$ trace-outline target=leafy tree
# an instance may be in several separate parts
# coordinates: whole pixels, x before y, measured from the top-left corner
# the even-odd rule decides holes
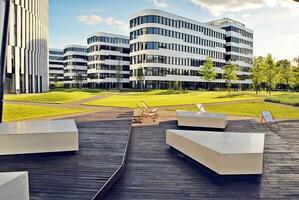
[[[207,57],[204,64],[202,69],[199,71],[199,75],[203,77],[205,81],[209,84],[212,81],[216,79],[216,75],[217,75],[215,71],[215,67],[213,62],[211,58],[209,57]],[[206,85],[206,90],[210,88],[207,88],[207,83]]]
[[[232,82],[233,82],[237,80],[238,80],[237,72],[238,70],[238,66],[234,63],[230,61],[230,64],[227,64],[224,69],[224,79],[226,80],[227,86],[229,90],[230,93],[231,90]]]
[[[299,86],[299,64],[297,67],[296,65],[293,69],[295,76],[296,81],[295,81],[297,86]]]
[[[257,95],[260,92],[262,84],[263,83],[265,79],[264,72],[264,58],[260,56],[259,57],[255,57],[253,61],[253,65],[251,69],[251,79],[253,83],[253,87],[255,88]]]
[[[119,63],[116,67],[116,76],[115,74],[117,81],[117,88],[118,90],[121,89],[121,82],[123,79],[122,72],[121,74],[122,70],[122,66],[120,65],[120,61]]]
[[[271,95],[272,90],[275,88],[279,80],[279,70],[276,63],[271,54],[268,54],[265,59],[264,66],[265,67],[264,70],[265,81],[269,95]]]
[[[80,70],[76,70],[76,74],[74,78],[75,78],[76,84],[78,88],[82,88],[84,78],[82,72]]]
[[[298,55],[295,59],[294,57],[294,61],[298,67],[299,65],[299,57]]]
[[[279,83],[283,85],[285,85],[285,90],[289,89],[294,88],[294,87],[296,83],[296,79],[294,70],[292,65],[290,61],[286,59],[278,61],[276,65],[277,65],[279,72]]]
[[[141,85],[141,90],[145,89],[144,88],[144,84],[145,86],[144,82],[145,76],[144,75],[143,68],[138,68],[137,71],[137,75],[136,73],[137,77],[136,75],[138,81],[140,81]]]

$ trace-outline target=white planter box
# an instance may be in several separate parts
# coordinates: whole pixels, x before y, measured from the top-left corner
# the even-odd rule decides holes
[[[226,116],[224,114],[220,114],[203,112],[198,112],[182,111],[178,110],[177,112],[176,110],[176,116],[178,123],[179,126],[193,127],[210,128],[225,129],[225,128],[227,124]]]
[[[8,173],[0,173],[0,200],[29,200],[29,192],[28,173],[26,172],[10,172]]]
[[[73,151],[79,151],[78,131],[74,120],[54,120],[52,121],[32,121],[8,123],[0,124],[0,155],[10,155],[21,154],[40,153],[56,152]]]
[[[177,130],[166,130],[166,143],[174,148],[221,175],[248,174],[262,174],[264,143],[264,133],[246,133],[224,132],[193,131]]]

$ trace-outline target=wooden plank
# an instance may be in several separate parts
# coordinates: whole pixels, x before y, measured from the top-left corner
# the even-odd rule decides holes
[[[229,123],[226,131],[245,132],[266,132],[264,158],[263,175],[237,176],[220,176],[177,151],[170,148],[165,144],[165,129],[177,129],[176,122],[171,122],[161,123],[160,126],[152,126],[134,127],[132,131],[131,144],[129,149],[128,160],[125,173],[109,194],[106,199],[111,200],[127,200],[142,199],[146,200],[173,199],[258,199],[299,199],[299,142],[299,120],[291,124],[280,123],[282,128],[281,132],[277,133],[270,132],[262,127],[256,122],[252,120],[245,120],[243,121],[234,121]]]
[[[30,194],[31,200],[62,200],[71,199],[90,200],[114,173],[119,167],[122,162],[131,126],[131,119],[132,113],[121,114],[113,113],[113,119],[107,120],[112,115],[108,113],[96,113],[76,118],[77,126],[79,131],[80,151],[76,153],[63,153],[41,154],[32,155],[0,156],[0,172],[11,171],[29,171]],[[96,120],[98,119],[106,119],[106,120]]]

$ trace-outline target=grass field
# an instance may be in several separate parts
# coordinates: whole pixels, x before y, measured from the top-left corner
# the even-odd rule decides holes
[[[266,101],[278,103],[290,105],[299,106],[299,94],[297,93],[293,94],[287,94],[277,95],[269,97],[266,98]]]
[[[234,103],[224,104],[212,105],[206,104],[206,108],[208,112],[221,113],[232,115],[246,116],[253,117],[259,117],[261,116],[260,112],[263,110],[267,110],[271,111],[276,118],[286,118],[299,119],[299,109],[290,107],[289,106],[273,104],[269,103],[261,102],[243,102],[245,103],[239,102],[241,103]],[[181,107],[177,109],[195,111],[197,113],[198,109],[195,105],[194,107]]]
[[[75,91],[54,91],[46,93],[38,94],[32,94],[12,95],[5,95],[4,99],[6,100],[15,101],[27,102],[46,103],[59,104],[72,102],[77,101],[91,97],[95,95],[94,93],[86,91],[79,91],[73,90]]]
[[[84,105],[103,106],[126,107],[130,108],[134,107],[142,101],[144,101],[151,106],[167,106],[184,105],[202,103],[225,102],[231,101],[235,101],[261,99],[261,100],[265,98],[265,94],[261,94],[257,95],[253,92],[234,92],[230,93],[226,92],[195,92],[187,91],[189,92],[179,91],[155,90],[157,91],[144,92],[134,93],[134,92],[123,94],[113,94],[104,98],[89,102]]]
[[[11,121],[17,121],[29,119],[39,118],[56,116],[72,114],[84,112],[86,112],[85,110],[81,109],[60,108],[41,106],[22,105],[10,104],[4,104],[4,121],[8,122]]]

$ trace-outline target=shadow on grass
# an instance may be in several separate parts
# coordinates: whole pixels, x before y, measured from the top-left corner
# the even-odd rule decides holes
[[[64,92],[68,93],[79,92],[96,93],[104,92],[106,90],[100,89],[86,89],[70,88],[58,88],[50,90],[50,92]]]
[[[179,94],[185,94],[189,93],[189,91],[175,90],[167,90],[163,91],[160,91],[153,94],[156,95],[164,95]]]
[[[249,93],[229,93],[227,94],[218,96],[215,98],[231,98],[244,96],[249,95],[253,95]]]

